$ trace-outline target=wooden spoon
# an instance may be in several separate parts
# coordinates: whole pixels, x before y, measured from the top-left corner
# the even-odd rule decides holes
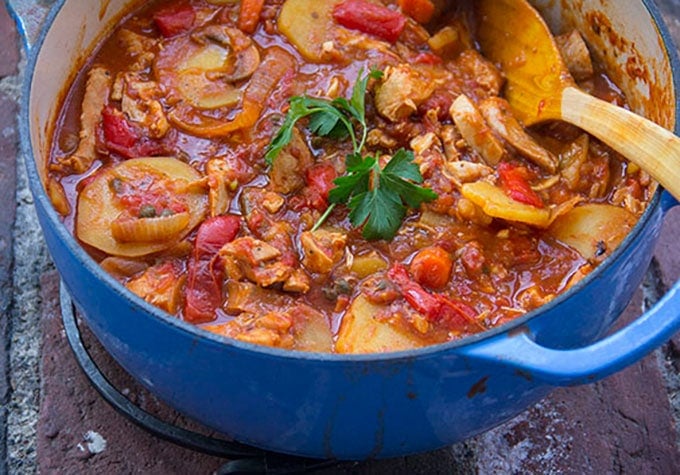
[[[680,200],[680,139],[664,128],[629,111],[594,97],[580,90],[568,71],[549,29],[540,14],[525,0],[477,0],[475,4],[477,16],[480,20],[477,38],[486,57],[500,65],[507,79],[505,96],[511,105],[516,116],[527,126],[549,120],[560,120],[573,124],[601,140],[646,171],[676,198]]]

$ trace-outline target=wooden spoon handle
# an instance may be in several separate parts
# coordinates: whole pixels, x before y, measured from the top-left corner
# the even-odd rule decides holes
[[[594,97],[574,87],[568,87],[563,90],[561,106],[561,115],[563,120],[577,126],[596,137],[642,168],[676,198],[680,201],[680,138],[653,122],[629,111]]]

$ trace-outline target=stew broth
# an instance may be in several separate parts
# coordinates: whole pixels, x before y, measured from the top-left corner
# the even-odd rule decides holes
[[[118,24],[83,67],[62,105],[51,149],[47,188],[57,211],[90,254],[128,289],[165,311],[215,333],[253,343],[306,351],[357,353],[403,350],[453,340],[503,324],[553,299],[590,272],[618,245],[643,211],[654,187],[648,176],[600,142],[571,126],[557,122],[525,130],[502,98],[503,74],[479,53],[474,40],[475,22],[470,1],[267,0],[263,1],[175,0],[147,2]],[[608,101],[625,104],[624,96],[592,62],[577,32],[557,37],[567,63],[583,89]]]

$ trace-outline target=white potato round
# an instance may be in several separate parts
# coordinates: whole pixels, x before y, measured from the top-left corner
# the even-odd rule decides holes
[[[609,255],[629,233],[637,221],[637,217],[626,209],[608,204],[588,204],[576,207],[556,219],[548,229],[548,233],[563,243],[575,248],[586,260],[599,262]]]
[[[202,178],[201,174],[185,163],[171,157],[147,157],[127,160],[113,167],[107,168],[97,175],[79,194],[76,221],[76,236],[83,242],[111,255],[129,257],[151,254],[171,247],[184,237],[203,220],[207,212],[207,190],[201,185],[189,186]],[[173,198],[185,205],[189,214],[188,223],[181,232],[173,234],[170,239],[156,241],[124,242],[116,239],[112,230],[112,224],[127,212],[124,205],[116,198],[112,181],[121,177],[132,180],[138,179],[165,180],[173,184]]]

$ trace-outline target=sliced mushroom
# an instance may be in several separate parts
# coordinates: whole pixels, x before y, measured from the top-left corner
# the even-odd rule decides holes
[[[174,96],[200,109],[214,109],[222,107],[233,107],[242,101],[243,91],[236,84],[251,77],[260,65],[260,55],[255,43],[238,29],[215,25],[209,25],[192,34],[190,38],[183,36],[173,39],[161,50],[155,63],[155,68],[157,79],[169,89],[171,98]]]
[[[229,82],[236,82],[246,79],[252,75],[260,64],[260,55],[253,41],[239,29],[216,25],[210,25],[192,35],[192,40],[209,49],[210,45],[218,45],[225,53],[224,60],[218,68],[210,68],[210,78],[223,80]],[[214,49],[209,55],[214,58],[216,53]],[[190,66],[190,62],[184,66]],[[208,49],[203,50],[207,53]]]

